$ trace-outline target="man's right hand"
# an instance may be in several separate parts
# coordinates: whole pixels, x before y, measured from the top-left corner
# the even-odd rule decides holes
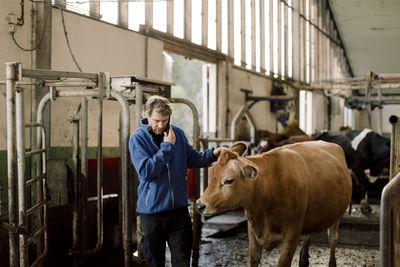
[[[165,131],[164,134],[164,136],[163,141],[165,142],[169,142],[173,144],[175,144],[176,138],[174,132],[172,128],[172,126],[169,127],[168,135]]]

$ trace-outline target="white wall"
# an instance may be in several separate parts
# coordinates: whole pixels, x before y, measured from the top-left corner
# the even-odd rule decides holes
[[[84,72],[110,72],[111,76],[130,75],[145,76],[146,44],[146,37],[135,32],[121,28],[117,26],[68,12],[64,12],[64,17],[71,49],[78,63]],[[72,116],[80,100],[76,98],[58,100],[52,103],[51,116],[52,129],[51,138],[53,146],[71,146],[72,126],[67,119]],[[52,55],[52,70],[79,71],[73,61],[68,49],[64,34],[60,11],[53,8]],[[118,131],[120,107],[119,103],[115,101],[105,101],[103,108],[103,142],[105,146],[118,146]],[[157,40],[149,38],[148,43],[148,77],[159,80],[163,79],[163,43]],[[89,146],[97,146],[97,101],[89,101]],[[131,132],[134,128],[134,106],[131,106]]]
[[[11,35],[8,31],[8,22],[6,19],[9,15],[9,13],[14,13],[19,17],[21,12],[19,2],[14,0],[1,0],[0,5],[0,81],[5,81],[6,78],[5,74],[6,70],[5,62],[20,62],[27,68],[31,68],[31,52],[25,52],[18,48],[13,41]],[[14,37],[23,48],[32,48],[31,39],[31,21],[30,10],[32,5],[30,1],[25,1],[25,19],[24,26],[18,27]],[[6,110],[6,87],[0,84],[0,150],[7,150],[7,134],[6,125],[7,121]],[[25,94],[25,117],[29,119],[30,113],[30,97],[29,86]]]

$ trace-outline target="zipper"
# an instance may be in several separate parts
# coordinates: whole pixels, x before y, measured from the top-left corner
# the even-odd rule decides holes
[[[148,205],[148,199],[150,192],[150,187],[151,183],[150,181],[148,188],[145,201],[146,205],[147,207]]]
[[[168,174],[168,178],[171,195],[172,201],[172,209],[174,206],[174,198],[173,189],[171,185],[171,180],[170,173],[169,164],[167,163],[166,165]]]

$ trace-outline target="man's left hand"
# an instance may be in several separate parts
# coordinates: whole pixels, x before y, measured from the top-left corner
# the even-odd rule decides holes
[[[213,150],[213,154],[216,158],[217,157],[221,154],[222,151],[227,150],[228,150],[228,149],[224,147],[220,147]]]

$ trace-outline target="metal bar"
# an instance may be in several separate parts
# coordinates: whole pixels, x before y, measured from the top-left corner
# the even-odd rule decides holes
[[[251,143],[255,143],[255,133],[256,131],[254,119],[252,117],[246,105],[245,105],[241,107],[235,115],[231,123],[231,139],[236,141],[236,126],[238,119],[242,117],[244,115],[246,118],[250,126],[250,141]]]
[[[40,208],[47,203],[47,200],[43,200],[37,203],[33,206],[31,208],[27,209],[26,214],[27,216],[31,214],[34,211],[39,208]]]
[[[193,118],[193,145],[194,149],[199,150],[200,146],[199,138],[200,132],[199,121],[199,117],[197,109],[195,105],[190,101],[186,99],[180,98],[171,98],[170,101],[172,103],[181,103],[185,104],[192,110]],[[199,247],[201,236],[201,215],[197,212],[193,212],[193,234],[194,238],[193,241],[193,245],[192,266],[198,266],[199,254]],[[197,200],[200,196],[200,180],[199,173],[198,170],[195,174],[195,186],[196,190],[195,195]],[[194,202],[192,202],[192,209],[194,205]]]
[[[28,127],[34,128],[32,127],[39,127],[43,128],[46,126],[42,123],[27,123],[26,122],[25,127],[29,128]]]
[[[16,69],[17,63],[13,62],[6,63],[6,86],[7,94],[6,96],[7,100],[7,156],[8,188],[8,205],[9,221],[10,225],[17,225],[16,208],[16,150],[15,139],[16,135],[15,122],[15,93],[14,89],[16,80]],[[9,230],[9,247],[10,255],[9,262],[11,267],[18,267],[18,248],[17,235],[13,232]]]
[[[72,151],[72,164],[74,180],[73,179],[74,189],[74,199],[73,210],[72,233],[72,246],[73,262],[73,266],[79,266],[79,252],[80,250],[79,245],[81,241],[81,225],[79,213],[80,205],[79,201],[78,201],[80,193],[79,180],[80,180],[79,175],[80,174],[78,165],[79,159],[79,121],[78,114],[81,107],[81,102],[77,108],[71,122],[73,125]]]
[[[395,261],[394,257],[399,257],[399,255],[393,255],[391,250],[394,250],[394,245],[393,243],[399,240],[392,240],[395,239],[396,235],[392,236],[393,232],[398,230],[398,215],[399,217],[398,208],[398,202],[396,197],[400,192],[400,172],[384,187],[381,198],[380,217],[380,267],[389,267],[394,266]]]
[[[25,152],[25,157],[29,157],[33,155],[38,154],[45,152],[46,152],[46,149],[35,149],[37,150],[33,150],[31,151]]]
[[[22,69],[22,75],[23,77],[32,78],[42,79],[59,80],[63,78],[76,78],[89,79],[93,81],[97,82],[97,77],[98,77],[97,73],[91,73],[73,72],[57,71],[53,71],[41,69]]]
[[[41,174],[43,175],[40,175],[32,179],[26,181],[26,186],[28,186],[36,182],[43,180],[45,177],[46,179],[46,174]]]
[[[131,226],[131,220],[129,196],[128,164],[128,146],[130,131],[130,114],[129,105],[124,97],[120,94],[114,91],[111,91],[111,96],[118,100],[121,106],[122,122],[121,128],[120,130],[122,139],[121,142],[121,165],[122,189],[121,187],[122,195],[122,217],[123,223],[122,227],[124,255],[124,259],[125,267],[129,267],[131,263],[132,259],[132,253]]]
[[[39,176],[43,175],[45,177],[41,180],[41,184],[37,182],[37,199],[45,202],[43,206],[43,210],[38,210],[38,220],[44,229],[43,240],[40,239],[37,245],[38,256],[36,260],[31,266],[34,266],[40,263],[48,253],[48,241],[47,218],[47,154],[51,148],[49,142],[45,139],[49,137],[46,133],[46,129],[43,123],[43,113],[45,105],[43,104],[47,103],[46,97],[44,97],[44,101],[39,110],[40,102],[38,106],[38,111],[36,115],[37,123],[32,123],[31,126],[38,127],[38,131],[36,137],[36,148],[40,148],[45,149],[46,153],[42,153],[40,156],[36,157],[36,175]],[[52,94],[50,91],[49,96]],[[40,110],[40,116],[38,115]],[[42,160],[41,165],[40,160]],[[44,248],[41,247],[44,245]]]
[[[389,122],[392,124],[391,141],[390,163],[390,179],[395,176],[399,171],[400,173],[400,117],[396,116],[397,115],[393,115],[389,118]]]
[[[27,227],[26,215],[26,211],[25,186],[25,134],[24,127],[25,123],[24,112],[24,89],[19,89],[16,93],[15,103],[16,115],[16,132],[17,154],[17,162],[18,192],[18,227]],[[26,266],[29,264],[28,259],[28,251],[26,247],[26,238],[24,234],[19,234],[19,242],[20,250],[19,252],[20,266]]]
[[[79,212],[82,220],[81,234],[82,236],[81,248],[83,256],[86,253],[87,249],[88,234],[87,221],[87,211],[88,203],[87,205],[88,185],[88,157],[87,153],[88,149],[88,100],[85,96],[81,100],[81,148],[80,152],[81,156],[80,160],[81,166],[80,170],[81,178],[80,176],[81,186],[81,191],[79,197],[79,201],[81,204]]]
[[[102,246],[103,242],[103,183],[103,158],[102,141],[102,137],[103,121],[102,123],[103,115],[103,102],[100,98],[98,101],[98,133],[97,156],[97,239],[95,247],[92,249],[87,251],[86,255],[90,255],[100,250]]]

